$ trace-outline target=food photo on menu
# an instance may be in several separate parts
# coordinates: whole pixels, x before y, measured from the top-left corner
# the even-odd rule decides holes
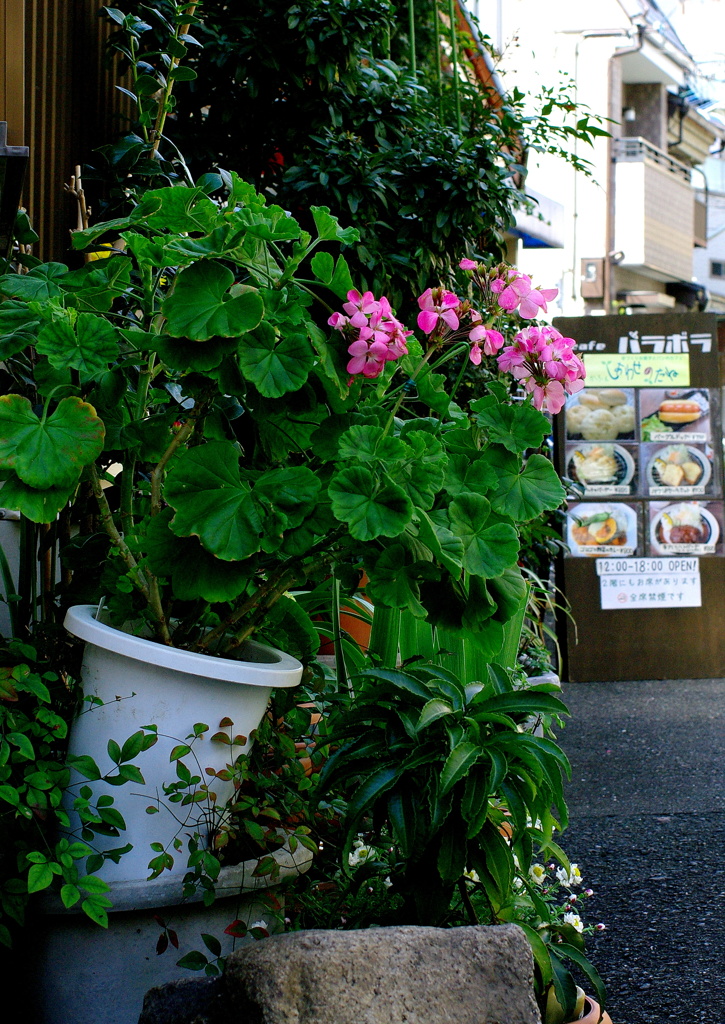
[[[636,488],[636,447],[629,451],[626,446],[613,443],[584,443],[577,445],[566,445],[566,465],[569,478],[584,489],[584,495],[625,495],[632,494]]]
[[[649,545],[651,554],[657,555],[676,554],[715,554],[721,551],[723,509],[722,502],[683,501],[670,503],[654,502],[649,503]]]
[[[572,555],[582,557],[594,557],[606,555],[630,556],[636,554],[637,544],[637,514],[634,508],[624,503],[598,503],[571,503],[567,515],[567,541]]]
[[[609,441],[633,439],[635,427],[634,390],[613,388],[586,388],[568,399],[565,410],[565,419],[566,433],[569,439],[582,439],[588,441]]]
[[[646,388],[639,391],[640,408],[641,440],[645,442],[657,441],[710,442],[710,398],[708,389],[652,389]]]
[[[676,443],[672,444],[649,443],[641,445],[641,456],[647,493],[652,497],[685,497],[695,495],[704,495],[712,491],[712,467],[713,451],[708,445]]]

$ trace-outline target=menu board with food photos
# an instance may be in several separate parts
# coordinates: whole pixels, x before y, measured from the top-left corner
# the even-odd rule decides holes
[[[622,555],[646,556],[667,553],[714,555],[723,553],[722,465],[718,453],[721,440],[715,317],[695,314],[663,316],[602,317],[555,321],[555,326],[576,340],[585,365],[597,358],[596,386],[589,386],[567,399],[558,433],[557,454],[561,475],[569,480],[578,499],[569,501],[566,537],[570,557],[597,557],[611,555],[616,547]],[[667,353],[676,353],[680,362],[671,387],[626,386],[629,380],[651,379],[640,371],[644,353],[662,357],[656,383],[667,382]],[[601,385],[610,373],[611,385]]]
[[[720,597],[725,586],[725,519],[720,367],[718,357],[718,319],[714,314],[674,313],[554,319],[554,327],[575,340],[587,372],[586,388],[569,398],[561,414],[554,418],[555,460],[569,491],[564,532],[565,552],[557,569],[557,584],[565,595],[575,628],[563,614],[559,625],[563,654],[562,675],[572,681],[725,677],[725,618]],[[693,567],[687,595],[681,586],[670,601],[666,587],[648,586],[655,578],[672,581],[675,568],[683,562]],[[610,580],[596,571],[607,564],[616,570]],[[680,643],[685,633],[692,639],[689,645]]]

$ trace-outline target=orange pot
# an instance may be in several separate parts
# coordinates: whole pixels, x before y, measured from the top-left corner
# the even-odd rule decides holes
[[[606,1011],[602,1011],[598,1003],[588,995],[585,999],[585,1010],[584,1015],[575,1022],[570,1022],[570,1024],[612,1024],[611,1018]]]

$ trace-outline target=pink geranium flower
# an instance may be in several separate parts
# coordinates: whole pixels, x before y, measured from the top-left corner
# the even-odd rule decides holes
[[[428,288],[417,300],[421,311],[417,319],[418,327],[426,334],[431,334],[438,326],[442,320],[451,330],[456,330],[459,325],[459,320],[455,310],[460,303],[459,298],[451,292]]]
[[[478,264],[474,261],[467,258],[462,258],[459,263],[459,268],[466,270],[473,270],[477,269]]]

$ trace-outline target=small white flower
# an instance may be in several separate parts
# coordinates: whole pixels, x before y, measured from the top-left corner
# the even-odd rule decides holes
[[[542,885],[546,877],[546,868],[540,864],[532,864],[529,870],[530,879],[537,885]]]
[[[250,929],[259,928],[266,930],[268,927],[267,922],[263,920],[258,921],[254,922],[250,925]]]
[[[361,844],[354,843],[355,848],[348,856],[348,862],[350,867],[355,867],[373,856],[375,852],[372,847]]]
[[[386,888],[390,888],[393,884],[392,881],[388,875],[384,880],[383,884]]]
[[[475,870],[476,869],[472,869],[464,872],[464,876],[474,882],[479,882],[480,878],[478,874]]]
[[[567,888],[581,885],[582,881],[581,871],[576,863],[570,863],[571,872],[567,872],[565,868],[561,867],[557,869],[556,876],[559,882]]]
[[[564,923],[572,926],[579,932],[583,932],[584,925],[578,914],[574,913],[568,913],[563,916]]]

